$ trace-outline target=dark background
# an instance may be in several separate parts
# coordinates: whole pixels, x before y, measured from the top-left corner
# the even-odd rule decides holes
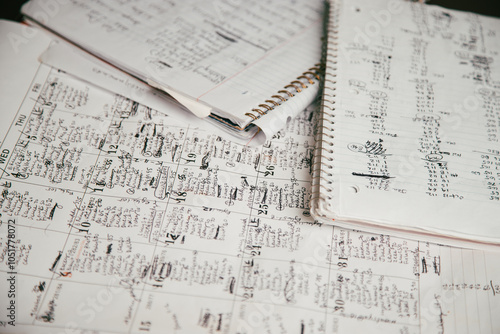
[[[25,2],[27,1],[23,0],[0,0],[0,18],[1,18],[20,21],[21,17],[19,13],[21,5]]]
[[[455,9],[474,12],[480,14],[492,16],[500,17],[500,0],[428,0],[427,3],[430,4],[434,4],[453,9]]]
[[[481,14],[492,16],[500,17],[500,0],[428,0],[427,3],[440,5],[444,7],[475,12]],[[5,18],[19,21],[21,20],[21,16],[19,12],[21,5],[27,0],[0,0],[0,18]]]

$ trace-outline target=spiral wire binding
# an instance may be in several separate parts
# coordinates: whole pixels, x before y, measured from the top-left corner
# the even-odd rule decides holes
[[[271,98],[264,101],[267,103],[260,104],[250,112],[245,113],[245,115],[255,120],[266,114],[297,94],[308,88],[308,84],[312,85],[320,81],[320,77],[319,73],[321,72],[322,68],[321,64],[316,64],[304,72],[293,81],[286,85],[283,89],[278,91],[277,94],[271,96]]]
[[[320,207],[329,207],[332,200],[334,191],[332,179],[333,176],[332,171],[334,167],[334,158],[335,120],[336,88],[338,45],[338,18],[339,12],[338,8],[339,4],[336,0],[328,0],[326,9],[328,22],[327,29],[327,45],[324,50],[325,56],[325,75],[323,93],[321,101],[321,114],[318,121],[317,130],[315,138],[316,142],[312,167],[313,172],[312,179],[311,212],[319,216],[324,216]]]

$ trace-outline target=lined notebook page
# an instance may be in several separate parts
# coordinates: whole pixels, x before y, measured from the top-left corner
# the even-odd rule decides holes
[[[148,81],[210,105],[227,116],[232,116],[246,121],[251,120],[245,113],[263,103],[285,85],[320,60],[320,29],[323,7],[322,1],[295,1],[275,0],[264,3],[257,1],[211,1],[197,2],[149,0],[105,3],[100,1],[77,0],[59,6],[46,16],[44,1],[33,0],[22,9],[25,14],[73,42],[133,74]],[[313,48],[308,44],[296,49],[295,42],[312,31],[317,42]]]
[[[500,20],[416,3],[379,0],[369,1],[356,0],[333,3],[339,11],[338,60],[337,77],[327,76],[327,80],[336,81],[337,96],[325,96],[327,100],[335,100],[333,171],[333,197],[329,210],[339,218],[386,223],[402,228],[417,228],[490,241],[500,239],[500,74]],[[331,19],[337,19],[333,10]]]
[[[288,42],[267,53],[233,77],[223,82],[215,89],[208,92],[199,98],[211,105],[218,105],[221,110],[230,110],[234,114],[240,113],[246,99],[249,103],[248,106],[253,108],[269,99],[277,100],[271,97],[289,83],[297,79],[297,77],[320,61],[321,47],[321,40],[323,25],[322,18],[319,18]],[[295,88],[286,88],[292,93],[296,93]],[[307,105],[295,112],[298,113],[304,109]],[[272,112],[268,115],[273,117]],[[295,95],[300,96],[302,92]]]

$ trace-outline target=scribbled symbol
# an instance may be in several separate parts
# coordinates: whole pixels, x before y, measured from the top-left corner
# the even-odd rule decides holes
[[[110,254],[112,250],[112,243],[107,246],[106,255]]]
[[[352,172],[351,174],[354,176],[370,178],[381,179],[388,180],[393,178],[395,178],[388,175],[384,175],[370,174],[364,173]]]
[[[54,272],[55,268],[56,268],[57,264],[61,258],[62,257],[62,253],[63,252],[59,251],[57,256],[53,263],[51,268],[49,270],[53,272]]]
[[[295,278],[292,276],[286,283],[284,288],[283,290],[283,294],[287,303],[294,303],[296,302],[294,296],[295,298],[295,290],[294,292],[295,284]]]
[[[28,174],[20,173],[12,173],[11,175],[16,178],[22,179],[26,179],[30,176]]]
[[[363,144],[355,143],[351,143],[347,145],[348,149],[354,152],[366,153],[366,149],[364,145]]]
[[[348,149],[354,152],[375,155],[387,155],[386,152],[387,151],[383,146],[383,140],[379,139],[379,141],[372,141],[368,140],[365,144],[353,143],[351,143],[347,145]]]
[[[418,113],[415,118],[415,120],[422,121],[437,121],[441,120],[441,116],[439,115],[434,114],[430,113]]]
[[[438,24],[447,27],[449,27],[453,18],[453,16],[447,12],[443,11],[436,11],[431,14],[434,18]]]
[[[283,202],[283,193],[282,195],[283,189],[280,189],[279,193],[278,202],[277,207],[276,205],[276,210],[281,211],[283,211],[286,207]]]
[[[492,98],[495,99],[499,99],[500,97],[500,92],[495,91],[485,87],[482,87],[477,90],[477,94],[481,96],[480,97],[484,99],[488,99]]]
[[[49,214],[48,220],[53,220],[56,208],[57,209],[62,209],[63,207],[57,203],[56,203],[51,210]]]
[[[426,261],[425,257],[422,257],[421,261],[422,265],[422,273],[426,273],[428,272],[427,267]]]
[[[216,34],[221,37],[230,42],[235,43],[237,42],[237,40],[228,36],[217,31],[216,30]]]
[[[46,286],[46,282],[44,281],[40,281],[38,285],[35,285],[35,286],[33,290],[35,292],[43,292],[45,290]]]
[[[349,85],[352,86],[360,88],[362,88],[366,87],[366,83],[362,81],[354,79],[350,79],[349,81]]]
[[[465,60],[469,60],[471,57],[470,53],[465,51],[455,51],[455,53],[454,53],[457,58]]]
[[[70,272],[59,272],[60,277],[66,277],[70,278],[72,277],[72,273]]]
[[[43,115],[44,111],[44,109],[40,107],[38,107],[34,109],[32,114],[35,116],[39,116]]]
[[[210,153],[209,151],[202,159],[202,160],[201,164],[200,169],[204,170],[208,169],[210,160]]]
[[[54,318],[51,313],[48,313],[44,315],[39,318],[44,322],[52,323],[54,320]]]
[[[371,92],[370,90],[370,95],[374,98],[381,99],[385,99],[387,98],[387,94],[384,92],[376,90],[372,90]]]
[[[231,277],[229,285],[229,292],[230,294],[234,294],[234,289],[236,282],[236,281],[235,277]]]
[[[422,160],[424,160],[430,162],[438,162],[442,160],[443,159],[443,155],[439,153],[429,153],[431,154],[427,154]]]
[[[483,98],[487,98],[493,95],[494,93],[493,91],[487,88],[482,87],[477,90],[477,93],[483,97]]]
[[[146,60],[153,69],[159,71],[164,71],[172,67],[171,65],[159,59],[151,57],[147,57]]]

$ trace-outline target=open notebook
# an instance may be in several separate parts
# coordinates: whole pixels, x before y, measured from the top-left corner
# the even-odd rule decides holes
[[[425,240],[438,240],[444,243],[464,245],[465,241],[500,244],[500,20],[493,18],[416,3],[380,0],[330,1],[327,66],[323,101],[323,113],[316,153],[312,211],[321,221],[366,230],[411,236]]]
[[[280,130],[288,120],[309,105],[318,91],[319,70],[317,66],[321,57],[321,42],[324,3],[319,0],[307,0],[293,1],[275,0],[264,3],[257,1],[176,1],[138,0],[110,3],[98,1],[77,0],[62,3],[32,0],[21,9],[29,22],[42,27],[124,71],[171,95],[199,117],[208,117],[232,132],[245,137],[252,137],[261,129],[268,136]]]

